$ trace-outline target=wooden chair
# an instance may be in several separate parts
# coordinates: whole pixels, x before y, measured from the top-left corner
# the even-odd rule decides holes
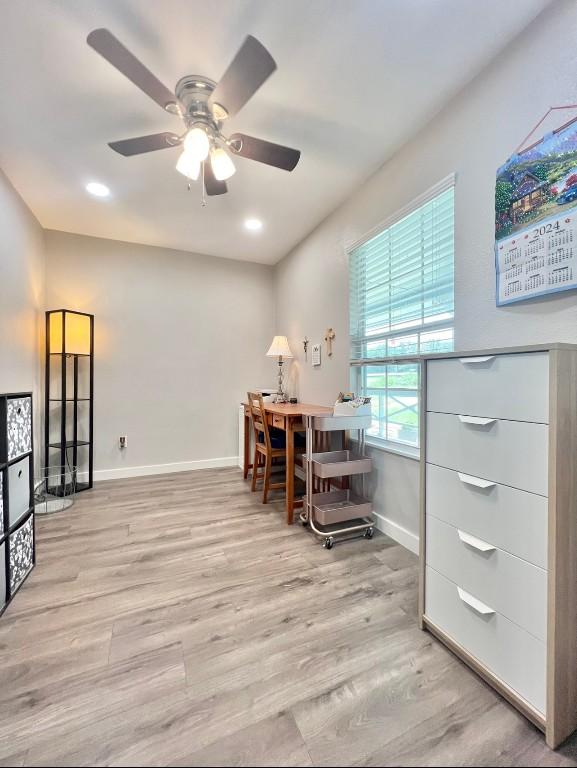
[[[286,481],[271,483],[272,460],[279,458],[286,458],[286,447],[274,447],[267,422],[262,396],[257,393],[248,392],[248,401],[254,433],[254,453],[251,490],[256,491],[256,483],[258,479],[263,479],[263,503],[266,504],[269,490],[274,489],[285,489]],[[264,470],[259,475],[259,469]]]

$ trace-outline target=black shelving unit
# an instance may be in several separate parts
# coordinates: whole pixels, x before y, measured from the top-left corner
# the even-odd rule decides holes
[[[92,488],[93,484],[93,400],[94,378],[94,315],[70,310],[59,309],[46,312],[45,458],[45,467],[59,466],[65,468],[78,467],[78,475],[87,478],[81,482],[76,477],[76,492]],[[51,488],[51,494],[67,494],[66,474],[63,470],[60,488]]]
[[[35,542],[33,431],[32,392],[0,394],[0,615],[5,610],[34,567],[36,559]]]

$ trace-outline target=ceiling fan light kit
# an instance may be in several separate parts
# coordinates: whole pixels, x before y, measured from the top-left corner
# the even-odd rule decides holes
[[[211,166],[216,179],[220,181],[224,181],[231,177],[236,171],[235,166],[228,153],[222,147],[216,147],[211,150]]]
[[[199,177],[201,165],[201,161],[196,158],[190,153],[186,151],[183,151],[176,164],[176,170],[178,171],[190,180],[196,181]]]
[[[300,158],[300,151],[237,132],[228,138],[222,132],[222,123],[237,113],[276,69],[276,63],[264,46],[254,37],[248,36],[218,83],[200,75],[189,75],[179,79],[173,95],[108,29],[96,29],[87,36],[87,43],[104,58],[166,111],[182,118],[185,129],[181,136],[167,132],[108,143],[112,149],[123,156],[131,156],[182,145],[183,151],[176,164],[176,169],[190,180],[195,181],[202,175],[207,196],[221,195],[228,192],[226,182],[236,171],[231,154],[289,171],[295,168]]]

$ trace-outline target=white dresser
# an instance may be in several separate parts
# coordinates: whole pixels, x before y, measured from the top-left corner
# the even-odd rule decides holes
[[[547,743],[556,748],[577,726],[577,347],[559,344],[434,356],[424,358],[421,430],[421,557],[420,624],[434,634],[546,733]]]

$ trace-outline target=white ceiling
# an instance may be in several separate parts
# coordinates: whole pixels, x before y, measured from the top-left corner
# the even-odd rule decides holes
[[[0,165],[44,227],[264,263],[275,263],[362,183],[405,140],[516,36],[551,0],[259,0],[2,0],[0,27]],[[227,127],[301,149],[301,162],[292,174],[239,158],[227,195],[212,199],[201,209],[198,184],[188,194],[184,178],[173,169],[179,150],[167,150],[126,159],[107,148],[107,141],[182,127],[178,118],[165,113],[84,43],[89,31],[106,26],[170,88],[185,74],[202,74],[218,80],[247,33],[260,39],[276,59],[278,70]],[[90,198],[83,189],[90,179],[106,183],[114,194],[107,201]],[[262,218],[265,227],[258,235],[245,232],[241,225],[247,215]]]

